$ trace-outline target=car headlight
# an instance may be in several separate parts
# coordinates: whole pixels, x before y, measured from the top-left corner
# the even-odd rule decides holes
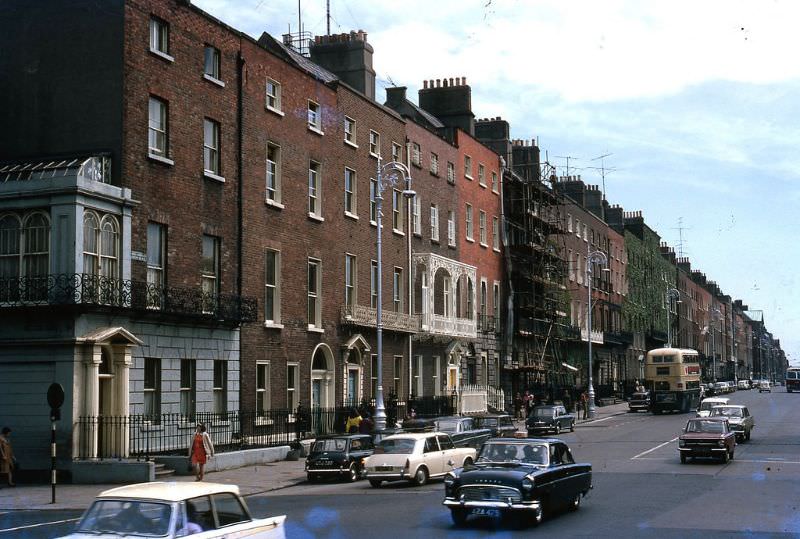
[[[453,485],[455,481],[455,477],[453,474],[449,473],[445,476],[444,480],[444,484],[446,488],[451,488]]]
[[[532,490],[534,486],[534,482],[529,477],[525,477],[522,481],[522,485],[521,485],[523,489],[528,491]]]
[[[683,447],[687,444],[686,443],[684,439],[679,439],[679,447]]]
[[[723,440],[719,440],[718,442],[718,446],[720,447],[724,447],[725,445],[725,441]]]

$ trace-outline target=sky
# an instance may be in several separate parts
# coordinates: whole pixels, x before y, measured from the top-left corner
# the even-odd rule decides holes
[[[406,86],[413,100],[423,80],[466,76],[472,90],[472,105],[476,118],[500,116],[511,124],[512,138],[537,140],[543,156],[562,175],[580,175],[584,182],[603,186],[601,167],[605,169],[605,198],[629,211],[642,210],[646,223],[696,268],[718,283],[724,293],[763,313],[764,321],[794,364],[800,364],[800,294],[800,250],[794,247],[800,204],[800,63],[791,59],[800,48],[800,3],[793,0],[435,0],[330,0],[332,34],[364,29],[375,51],[373,60],[378,79],[376,96],[382,103],[386,86]],[[298,0],[192,0],[195,5],[256,39],[264,30],[277,38],[298,26]],[[326,33],[326,0],[301,0],[303,29],[317,35]]]

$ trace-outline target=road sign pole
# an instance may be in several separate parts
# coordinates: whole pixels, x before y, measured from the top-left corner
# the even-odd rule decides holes
[[[51,423],[51,496],[51,503],[56,504],[56,423],[54,417]]]

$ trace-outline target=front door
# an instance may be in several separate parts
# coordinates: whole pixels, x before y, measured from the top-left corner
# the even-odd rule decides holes
[[[348,405],[357,405],[359,400],[358,395],[358,377],[359,371],[356,369],[349,369],[347,375],[347,392],[346,397]]]
[[[318,379],[312,379],[312,393],[311,397],[312,403],[312,407],[318,408],[322,406],[322,380]]]

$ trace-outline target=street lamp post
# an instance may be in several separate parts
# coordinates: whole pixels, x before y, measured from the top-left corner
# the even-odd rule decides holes
[[[383,350],[382,293],[382,195],[385,182],[393,186],[400,180],[405,181],[405,188],[402,193],[407,200],[412,199],[416,194],[411,188],[412,177],[409,168],[402,163],[393,160],[382,165],[382,159],[378,156],[375,199],[377,232],[376,249],[377,267],[376,286],[377,290],[376,325],[377,355],[377,382],[375,420],[375,428],[379,431],[386,429],[386,416],[383,392]]]
[[[667,289],[665,297],[667,321],[667,339],[666,348],[672,348],[671,321],[671,300],[675,299],[676,303],[680,303],[680,293],[675,287]]]
[[[717,307],[714,307],[711,312],[712,322],[711,328],[712,342],[712,381],[716,383],[716,359],[715,342],[716,344],[715,327],[712,321],[719,321],[722,317],[721,313]]]
[[[596,410],[595,401],[595,393],[593,385],[592,352],[592,285],[592,265],[595,263],[602,266],[606,266],[608,261],[606,254],[601,251],[591,251],[591,246],[587,246],[586,280],[588,285],[587,333],[588,351],[588,418],[594,418]]]

